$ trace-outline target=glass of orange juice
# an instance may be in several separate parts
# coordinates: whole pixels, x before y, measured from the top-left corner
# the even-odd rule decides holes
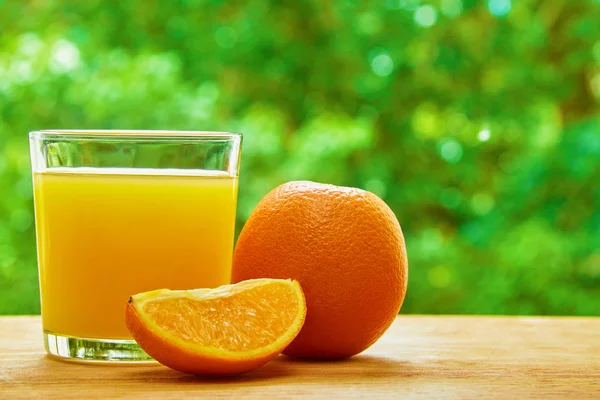
[[[230,282],[241,143],[241,134],[218,132],[173,131],[85,131],[49,130],[30,133],[42,318],[45,347],[49,354],[66,359],[102,361],[142,361],[150,359],[132,339],[125,326],[124,311],[129,297],[135,293],[162,288],[185,289],[219,286]]]

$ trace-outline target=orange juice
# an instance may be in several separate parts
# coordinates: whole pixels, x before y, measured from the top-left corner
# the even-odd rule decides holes
[[[52,168],[34,175],[35,203],[43,326],[45,331],[54,334],[84,338],[131,339],[124,322],[124,310],[130,295],[159,288],[184,289],[219,286],[230,282],[237,190],[237,178],[215,171],[147,169]]]

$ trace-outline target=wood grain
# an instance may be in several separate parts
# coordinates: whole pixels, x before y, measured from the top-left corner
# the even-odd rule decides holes
[[[294,360],[282,356],[258,370],[234,379],[202,379],[178,373],[157,364],[138,366],[85,365],[58,361],[46,356],[43,350],[39,317],[0,317],[0,399],[40,398],[45,399],[122,398],[135,399],[190,398],[269,399],[305,397],[315,399],[393,398],[462,399],[476,398],[521,399],[531,398],[548,399],[600,399],[600,318],[453,317],[449,316],[400,316],[382,339],[366,352],[349,360],[334,362],[311,362]]]

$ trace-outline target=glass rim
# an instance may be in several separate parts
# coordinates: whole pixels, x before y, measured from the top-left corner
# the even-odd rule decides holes
[[[167,140],[171,139],[175,140],[180,139],[226,139],[243,138],[242,134],[237,132],[215,131],[169,130],[138,130],[116,129],[44,129],[29,132],[29,139],[49,139],[72,140],[80,140],[84,139],[93,140],[120,139],[126,138],[131,139]]]

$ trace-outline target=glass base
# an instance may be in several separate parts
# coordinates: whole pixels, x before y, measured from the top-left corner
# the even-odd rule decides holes
[[[50,355],[69,361],[98,362],[105,362],[116,363],[123,362],[127,363],[136,362],[145,362],[154,361],[148,354],[144,352],[134,340],[113,340],[77,338],[73,337],[59,335],[44,331],[44,342],[46,350]]]

